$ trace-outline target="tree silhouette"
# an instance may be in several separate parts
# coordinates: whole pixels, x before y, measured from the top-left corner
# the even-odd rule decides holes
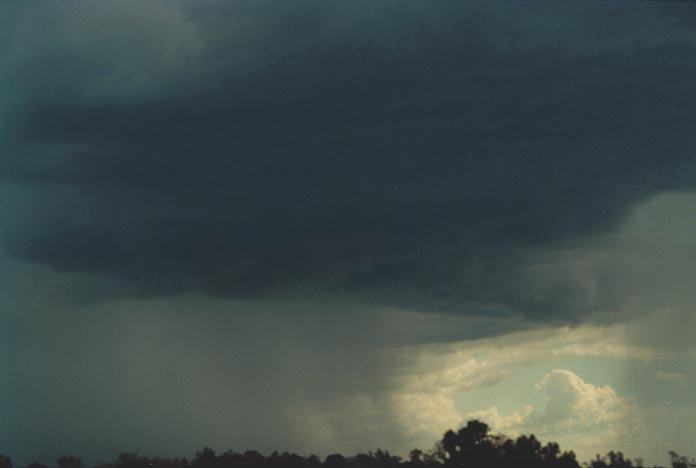
[[[346,466],[347,461],[343,455],[339,454],[332,454],[327,456],[324,462],[323,466],[326,468],[341,468]]]
[[[74,456],[65,455],[58,458],[56,462],[58,468],[82,468],[82,461],[78,458]]]
[[[219,455],[211,447],[205,447],[196,453],[191,462],[184,458],[150,458],[132,453],[121,453],[113,463],[101,463],[91,468],[581,468],[573,451],[563,451],[556,442],[548,442],[545,446],[533,435],[520,435],[515,440],[500,434],[491,434],[489,425],[479,420],[469,420],[465,426],[456,431],[448,430],[429,452],[417,449],[411,450],[407,459],[403,461],[385,450],[379,449],[349,457],[336,453],[327,456],[323,461],[315,455],[305,457],[289,452],[274,452],[267,457],[256,451],[235,452],[227,451]],[[598,456],[582,467],[587,468],[636,468],[633,463],[620,452],[611,451],[605,457]],[[66,455],[56,459],[56,468],[84,468],[80,458]],[[13,468],[12,460],[7,456],[0,454],[0,468]],[[33,462],[22,468],[49,468],[38,462]],[[672,454],[673,458],[688,459]],[[642,462],[637,465],[642,468]]]
[[[203,449],[197,452],[194,458],[191,462],[191,468],[214,468],[216,464],[216,453],[212,448],[208,447],[204,447]]]
[[[633,468],[633,465],[631,461],[625,458],[622,452],[615,452],[611,451],[604,457],[600,457],[598,454],[596,457],[591,463],[591,468]]]
[[[37,462],[32,462],[28,464],[27,464],[25,468],[48,468],[47,466],[41,463]]]

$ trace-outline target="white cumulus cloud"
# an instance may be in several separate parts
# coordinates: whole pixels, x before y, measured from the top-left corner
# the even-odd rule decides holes
[[[544,439],[550,438],[559,442],[564,446],[571,447],[584,457],[592,456],[593,453],[614,449],[616,444],[621,444],[621,434],[633,433],[639,429],[639,410],[626,398],[621,396],[609,385],[600,386],[587,381],[570,370],[564,369],[554,369],[546,374],[536,385],[537,389],[546,395],[546,404],[537,408],[527,405],[517,411],[507,414],[502,414],[497,406],[467,414],[466,418],[476,418],[486,421],[495,431],[503,431],[509,435],[534,433]]]

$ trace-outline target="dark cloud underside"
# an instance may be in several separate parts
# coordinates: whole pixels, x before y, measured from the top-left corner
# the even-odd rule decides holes
[[[252,4],[182,6],[172,19],[153,7],[142,23],[119,11],[120,26],[111,30],[102,15],[77,24],[96,36],[65,39],[54,23],[68,22],[65,11],[42,15],[24,10],[1,77],[4,88],[20,91],[4,98],[2,177],[31,194],[13,206],[13,222],[4,227],[10,252],[20,259],[44,263],[60,270],[102,274],[146,294],[194,290],[242,298],[273,294],[328,294],[409,307],[423,306],[459,310],[480,307],[536,313],[547,310],[513,284],[522,249],[585,238],[614,228],[636,202],[663,191],[693,187],[696,47],[676,34],[663,39],[638,28],[635,37],[609,37],[605,44],[580,46],[596,32],[559,32],[557,25],[569,21],[559,8],[435,5],[428,7],[387,5],[347,11],[316,5],[274,12]],[[602,15],[603,31],[630,18],[596,5],[594,12],[582,6],[585,19]],[[520,26],[526,16],[537,17],[536,30]],[[655,7],[665,24],[672,22],[672,11]],[[47,45],[57,37],[62,47]]]

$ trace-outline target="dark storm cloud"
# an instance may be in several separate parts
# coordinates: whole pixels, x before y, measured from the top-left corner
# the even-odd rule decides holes
[[[136,7],[88,6],[77,19],[69,6],[54,10],[31,5],[18,11],[11,42],[2,52],[3,153],[0,168],[5,179],[28,194],[16,200],[11,224],[4,226],[7,246],[15,257],[70,271],[96,273],[146,294],[194,290],[238,297],[318,294],[408,307],[550,315],[562,306],[568,314],[583,312],[573,301],[572,285],[541,303],[518,285],[523,249],[585,238],[614,228],[635,203],[659,192],[693,187],[695,45],[685,40],[668,10],[617,14],[614,6],[491,6],[464,4],[390,4],[332,7],[317,3],[267,8],[254,4],[145,4]],[[563,31],[572,13],[597,22],[586,31]],[[634,26],[614,36],[606,31],[627,22]],[[652,30],[645,18],[662,14]]]

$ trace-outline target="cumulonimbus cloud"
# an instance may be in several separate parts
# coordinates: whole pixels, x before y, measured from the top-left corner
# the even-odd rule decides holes
[[[524,249],[584,238],[616,228],[636,202],[663,190],[693,187],[693,138],[691,70],[696,47],[676,31],[668,41],[654,39],[632,48],[625,36],[609,38],[596,54],[569,37],[563,42],[546,41],[490,8],[437,7],[426,12],[410,5],[353,10],[303,3],[270,18],[262,8],[217,4],[144,2],[133,9],[115,5],[86,7],[84,15],[69,14],[83,3],[70,1],[59,8],[10,8],[17,21],[4,47],[0,83],[18,92],[3,98],[3,144],[0,165],[7,214],[13,222],[3,227],[5,248],[17,259],[44,264],[59,270],[97,275],[118,294],[154,295],[190,291],[236,297],[328,295],[346,301],[472,314],[558,317],[567,309],[571,321],[596,306],[586,300],[592,291],[561,283],[541,296],[520,281],[520,269],[527,268]],[[489,22],[502,30],[520,30],[516,48],[484,28]],[[346,18],[360,19],[361,34],[346,25]],[[60,58],[59,73],[46,73],[47,65]],[[518,6],[521,17],[532,13]]]

